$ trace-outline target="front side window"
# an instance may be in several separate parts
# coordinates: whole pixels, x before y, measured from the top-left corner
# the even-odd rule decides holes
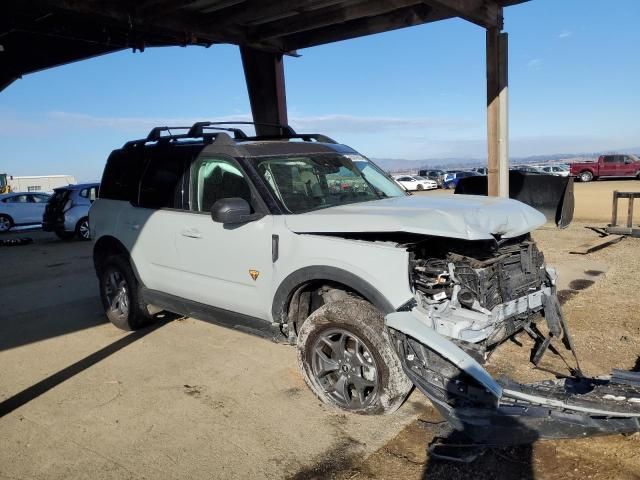
[[[25,203],[29,202],[29,199],[27,195],[15,195],[17,196],[10,197],[5,200],[5,202],[10,203]]]
[[[400,186],[365,158],[359,155],[345,155],[329,153],[281,157],[266,157],[254,159],[256,169],[276,197],[289,213],[301,213],[329,207],[407,195]]]
[[[201,212],[209,212],[216,201],[227,198],[242,198],[252,205],[251,191],[248,183],[242,172],[232,160],[213,158],[203,158],[196,160],[192,166],[191,183],[191,210]]]

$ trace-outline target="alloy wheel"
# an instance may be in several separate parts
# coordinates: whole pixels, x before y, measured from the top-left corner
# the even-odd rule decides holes
[[[89,240],[90,238],[90,233],[89,222],[87,218],[80,223],[78,230],[79,234],[82,239]]]
[[[361,409],[366,407],[374,401],[378,392],[378,368],[374,357],[362,340],[354,334],[346,330],[338,328],[332,328],[321,333],[312,346],[312,373],[327,395],[340,406],[346,409]]]
[[[2,216],[0,216],[0,233],[3,233],[9,231],[11,227],[11,221],[8,217]]]
[[[129,315],[129,294],[127,284],[124,275],[117,269],[111,268],[106,273],[106,280],[104,286],[104,293],[109,307],[109,311],[119,318],[124,319]]]

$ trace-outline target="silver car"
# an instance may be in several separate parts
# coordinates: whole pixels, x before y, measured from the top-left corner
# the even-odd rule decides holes
[[[42,221],[42,216],[44,212],[46,204],[49,199],[49,195],[42,193],[36,193],[16,192],[7,194],[0,195],[0,233],[4,233],[16,226],[22,226],[39,225]]]
[[[83,240],[90,240],[90,234],[88,213],[91,205],[96,199],[100,183],[87,183],[67,186],[55,189],[54,194],[50,199],[47,205],[42,218],[42,228],[46,231],[53,231],[60,239],[70,239],[76,236]]]

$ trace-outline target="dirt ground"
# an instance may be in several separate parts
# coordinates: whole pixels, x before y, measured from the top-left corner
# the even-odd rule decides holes
[[[344,414],[321,405],[307,389],[295,367],[294,349],[193,319],[167,319],[140,333],[124,334],[104,321],[92,267],[90,243],[60,242],[46,233],[27,233],[36,239],[35,245],[0,249],[3,274],[0,278],[0,479],[125,478],[181,478],[400,479],[640,479],[640,435],[539,442],[514,448],[477,450],[478,459],[468,465],[431,459],[426,451],[435,438],[450,434],[424,396],[416,390],[396,414],[383,417],[364,417]],[[640,369],[640,339],[639,289],[640,239],[628,239],[587,256],[569,255],[569,249],[597,237],[584,226],[608,222],[612,190],[640,190],[640,182],[614,182],[576,184],[576,223],[562,232],[548,225],[534,234],[549,263],[558,266],[565,315],[574,335],[583,369],[589,374],[608,373],[611,368]],[[520,335],[521,346],[507,341],[489,360],[490,372],[528,381],[548,376],[527,366],[530,342]],[[546,357],[547,365],[560,368],[558,362]]]
[[[560,274],[559,289],[565,315],[574,338],[583,372],[594,375],[609,373],[612,368],[640,370],[640,301],[637,293],[640,288],[640,239],[626,238],[621,242],[585,256],[568,254],[570,249],[598,237],[585,226],[604,226],[610,221],[612,191],[640,191],[640,182],[621,180],[575,184],[576,209],[574,222],[567,230],[559,230],[551,226],[542,227],[534,235],[549,264],[556,266]],[[607,479],[640,480],[640,434],[554,441],[543,440],[530,445],[499,449],[466,450],[462,452],[478,454],[477,461],[465,464],[430,459],[427,448],[439,437],[451,434],[435,410],[428,406],[395,438],[365,460],[353,458],[342,472],[330,475],[318,474],[307,478],[366,479],[452,479]],[[521,334],[516,338],[523,346],[508,341],[495,351],[486,367],[493,373],[506,375],[520,381],[532,381],[549,378],[549,374],[531,368],[527,358],[532,344],[527,335]],[[559,369],[563,366],[557,359],[545,357],[543,366]],[[451,192],[437,191],[423,194],[447,195]],[[619,211],[626,212],[626,204],[621,204]]]

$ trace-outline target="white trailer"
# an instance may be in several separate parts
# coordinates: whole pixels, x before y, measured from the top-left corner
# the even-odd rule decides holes
[[[35,192],[52,193],[55,188],[65,186],[76,183],[75,177],[70,175],[47,175],[43,176],[9,176],[8,180],[8,184],[13,192]]]

